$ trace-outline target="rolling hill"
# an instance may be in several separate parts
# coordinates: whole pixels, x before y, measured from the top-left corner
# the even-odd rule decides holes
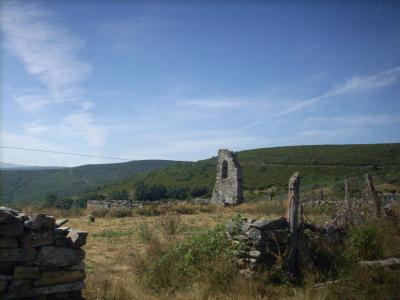
[[[106,184],[118,182],[136,174],[149,172],[178,163],[177,161],[161,160],[141,160],[123,163],[87,165],[69,168],[55,169],[15,170],[0,170],[1,196],[0,201],[5,202],[43,200],[49,194],[54,194],[61,197],[78,194],[90,190],[94,190]],[[178,162],[182,165],[186,162]]]
[[[400,144],[364,144],[362,145],[326,145],[265,148],[237,152],[237,156],[241,165],[245,190],[252,192],[272,188],[278,192],[286,193],[288,178],[296,171],[300,171],[302,178],[302,190],[311,190],[338,185],[342,186],[344,176],[359,178],[362,182],[364,173],[370,173],[378,184],[386,183],[388,187],[400,188]],[[126,190],[130,192],[139,181],[148,184],[162,184],[168,188],[176,186],[185,188],[206,187],[211,190],[214,184],[217,159],[215,157],[193,163],[175,164],[159,170],[145,174],[136,175],[115,184],[106,186],[99,191],[108,194],[115,191]]]

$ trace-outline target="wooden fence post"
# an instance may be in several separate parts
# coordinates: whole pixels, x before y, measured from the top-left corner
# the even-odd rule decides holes
[[[381,201],[375,189],[372,178],[369,174],[365,174],[365,176],[367,184],[369,191],[372,196],[375,203],[376,209],[376,215],[379,219],[381,216],[381,209],[382,211],[381,205]]]
[[[287,216],[289,224],[290,235],[289,248],[289,254],[287,262],[287,267],[289,272],[296,278],[300,275],[299,265],[300,257],[300,253],[297,246],[298,230],[299,226],[298,215],[299,211],[300,199],[300,195],[299,191],[300,185],[300,181],[299,172],[295,172],[289,180],[288,191]]]
[[[297,235],[298,225],[298,213],[300,201],[300,196],[299,192],[300,182],[299,172],[295,172],[292,176],[289,181],[288,190],[287,216],[289,224],[289,228],[292,235],[296,236]]]

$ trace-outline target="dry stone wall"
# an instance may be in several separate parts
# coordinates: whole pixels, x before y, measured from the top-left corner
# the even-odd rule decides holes
[[[120,208],[130,208],[135,207],[135,203],[133,201],[127,200],[88,200],[87,203],[87,208],[90,210],[101,209]]]
[[[21,299],[25,298],[32,299],[82,299],[81,290],[85,287],[84,280],[86,276],[84,263],[85,253],[81,248],[86,242],[87,233],[63,226],[68,220],[56,220],[53,216],[45,214],[36,214],[29,216],[18,211],[4,207],[0,207],[0,299]]]
[[[218,158],[217,171],[216,182],[213,190],[212,197],[212,203],[220,203],[226,205],[231,205],[238,204],[243,202],[243,193],[242,180],[241,169],[238,161],[234,153],[226,149],[220,149],[218,153]]]
[[[277,261],[275,260],[282,258],[286,250],[289,225],[286,219],[282,217],[274,220],[260,219],[261,220],[242,218],[238,220],[232,220],[227,226],[227,237],[238,244],[236,254],[237,258],[236,263],[240,269],[240,273],[249,278],[257,275],[257,271],[261,268],[271,266]]]

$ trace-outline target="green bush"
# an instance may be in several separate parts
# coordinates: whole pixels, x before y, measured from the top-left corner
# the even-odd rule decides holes
[[[146,223],[141,223],[138,228],[138,234],[140,239],[144,242],[148,242],[152,240],[153,238],[153,232],[151,231]]]
[[[353,257],[358,259],[371,260],[382,258],[383,252],[382,245],[380,237],[380,231],[376,225],[372,224],[370,224],[363,226],[354,228],[351,233],[347,241],[348,245],[349,253]]]
[[[142,284],[146,287],[156,292],[173,293],[180,290],[189,289],[193,283],[201,281],[207,283],[211,290],[216,290],[227,289],[232,280],[236,274],[236,268],[233,261],[234,257],[230,241],[226,237],[225,232],[225,228],[221,226],[215,229],[193,237],[169,248],[162,253],[155,261],[150,261],[148,265],[143,268],[142,280]]]

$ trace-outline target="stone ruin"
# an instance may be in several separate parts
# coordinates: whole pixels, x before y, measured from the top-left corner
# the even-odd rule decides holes
[[[30,217],[25,214],[6,207],[0,207],[0,299],[18,299],[22,298],[37,299],[82,299],[81,290],[85,287],[84,280],[86,276],[84,259],[86,254],[81,248],[86,242],[87,233],[62,226],[69,220],[57,220],[52,216],[45,214],[35,214]]]
[[[242,178],[241,173],[241,169],[238,161],[234,153],[226,149],[220,149],[218,153],[218,158],[217,171],[216,182],[213,190],[212,197],[212,202],[227,205],[233,205],[238,204],[244,201],[243,194]]]

